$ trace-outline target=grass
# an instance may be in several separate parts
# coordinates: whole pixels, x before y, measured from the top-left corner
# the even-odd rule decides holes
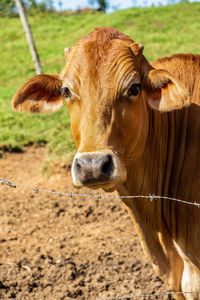
[[[107,15],[97,12],[90,12],[74,15],[40,14],[29,17],[29,20],[36,43],[44,73],[51,74],[58,74],[64,65],[64,61],[63,49],[68,46],[72,46],[76,40],[90,32],[94,27],[101,26],[113,27],[130,36],[145,46],[144,54],[150,60],[176,53],[200,53],[200,45],[199,41],[200,31],[200,3],[184,3],[166,7],[138,8],[134,8],[117,12]],[[0,74],[0,149],[21,149],[24,145],[35,144],[47,144],[48,149],[51,157],[61,157],[71,155],[75,150],[70,129],[70,122],[66,106],[57,113],[45,115],[19,114],[12,111],[10,105],[11,98],[17,89],[27,80],[35,75],[35,72],[21,23],[18,18],[0,18],[0,55],[1,59]]]

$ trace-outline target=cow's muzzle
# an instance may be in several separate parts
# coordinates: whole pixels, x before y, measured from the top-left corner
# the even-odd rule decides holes
[[[112,151],[108,150],[109,151],[93,152],[89,152],[77,153],[74,159],[72,167],[72,171],[73,183],[76,187],[80,187],[85,186],[92,188],[97,188],[101,187],[107,190],[113,190],[114,186],[121,181],[126,177],[125,172],[122,167],[119,160],[116,156]]]

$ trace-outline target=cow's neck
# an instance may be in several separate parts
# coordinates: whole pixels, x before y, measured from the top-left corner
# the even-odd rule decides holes
[[[142,156],[136,161],[131,162],[128,171],[127,181],[124,186],[126,188],[128,195],[147,195],[151,194],[174,197],[177,196],[177,189],[180,177],[187,145],[188,125],[189,109],[186,108],[181,110],[167,113],[162,113],[149,109],[149,129],[147,141],[144,149],[141,149]]]

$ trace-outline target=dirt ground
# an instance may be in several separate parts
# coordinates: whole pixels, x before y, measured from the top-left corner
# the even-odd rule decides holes
[[[143,252],[133,226],[122,202],[118,199],[71,198],[33,191],[20,188],[15,189],[0,184],[0,299],[16,299],[25,300],[32,299],[36,300],[45,299],[51,300],[78,299],[107,299],[125,296],[124,300],[131,296],[168,291],[167,287],[156,275]],[[25,148],[24,153],[7,153],[5,159],[0,159],[0,177],[6,178],[17,184],[23,184],[66,193],[78,193],[73,187],[69,166],[62,162],[55,165],[49,178],[40,172],[46,156],[44,148],[32,148]],[[153,297],[142,297],[138,299],[171,299],[170,296],[155,296]],[[94,191],[83,189],[79,193],[95,194]],[[103,190],[97,192],[103,194]]]

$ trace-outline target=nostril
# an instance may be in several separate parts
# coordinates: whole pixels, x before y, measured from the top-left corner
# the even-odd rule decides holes
[[[105,162],[104,163],[102,166],[101,170],[103,174],[107,176],[111,176],[114,170],[114,165],[113,160],[111,155],[108,155],[107,157],[107,161]]]
[[[77,174],[77,175],[81,175],[82,171],[81,169],[81,165],[78,161],[78,158],[75,165],[75,167]]]

